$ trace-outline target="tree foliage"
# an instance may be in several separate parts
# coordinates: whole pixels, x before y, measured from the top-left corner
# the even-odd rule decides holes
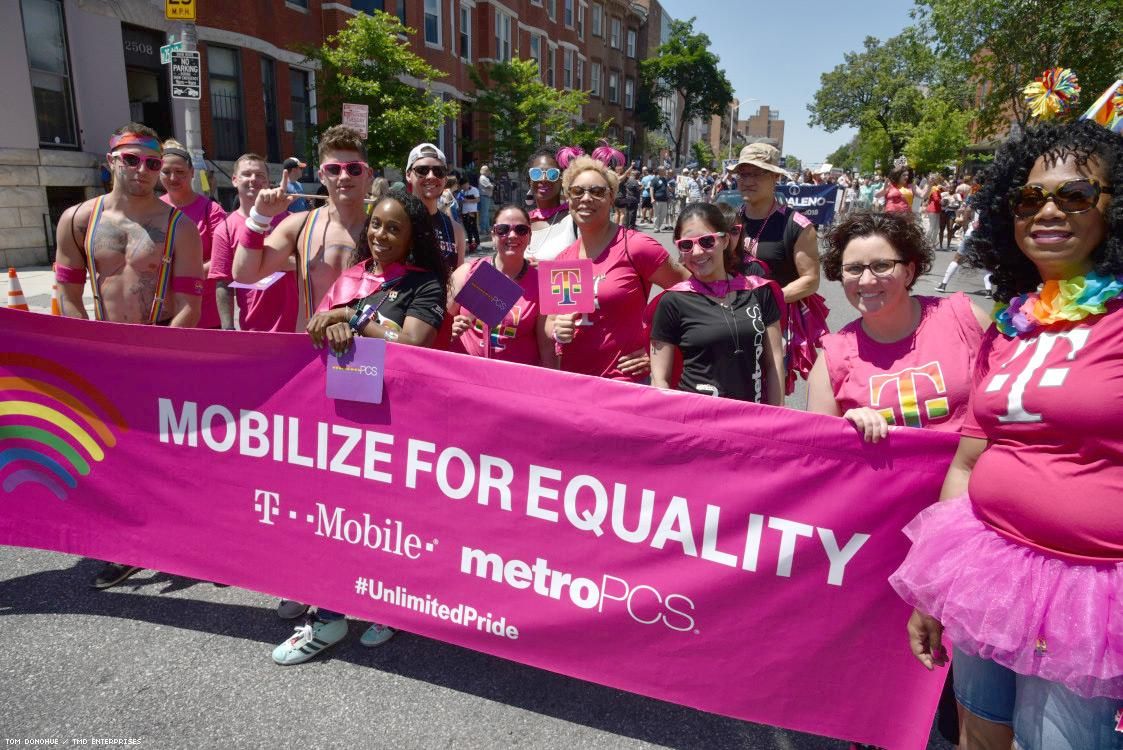
[[[1011,119],[1023,128],[1029,119],[1021,90],[1045,69],[1058,66],[1072,68],[1082,85],[1082,100],[1087,106],[1118,77],[1123,57],[1123,4],[1118,0],[916,0],[915,18],[932,36],[941,59],[973,83],[971,102],[978,96],[977,137],[1003,133]]]
[[[944,168],[958,159],[963,149],[970,142],[968,128],[972,115],[940,99],[932,98],[925,101],[921,119],[914,129],[904,150],[910,164],[919,172],[924,173]]]
[[[469,71],[477,90],[476,99],[470,108],[484,116],[484,137],[473,146],[482,154],[489,154],[491,164],[501,172],[519,171],[536,149],[549,142],[587,144],[591,147],[607,128],[607,122],[588,126],[580,124],[581,109],[588,97],[582,91],[562,91],[541,82],[536,61],[513,59],[509,61],[479,66]]]
[[[654,55],[640,62],[641,91],[647,104],[641,113],[645,126],[661,128],[665,126],[665,115],[660,108],[651,104],[665,96],[676,95],[681,98],[680,118],[674,133],[669,133],[675,153],[677,166],[684,144],[684,135],[687,125],[696,118],[722,114],[733,100],[732,86],[724,72],[718,65],[719,59],[711,50],[711,43],[707,34],[694,32],[694,17],[686,21],[671,20],[669,39],[657,49]]]
[[[698,167],[713,168],[715,165],[715,155],[711,146],[706,140],[697,140],[691,146],[691,155],[697,163]]]
[[[322,47],[304,50],[308,61],[319,63],[318,82],[318,106],[325,116],[321,117],[321,130],[339,121],[343,103],[367,104],[370,112],[367,143],[368,159],[373,165],[404,164],[410,149],[419,142],[435,140],[439,128],[445,121],[458,115],[458,103],[443,100],[431,91],[430,82],[445,75],[413,53],[401,37],[416,31],[403,26],[395,16],[379,12],[353,16],[342,30],[328,38]],[[421,88],[402,82],[401,75],[421,82]]]
[[[844,62],[821,76],[820,86],[808,108],[811,113],[809,124],[833,132],[845,126],[861,129],[880,129],[886,137],[893,153],[901,153],[911,134],[911,128],[920,118],[925,91],[931,92],[938,84],[938,69],[935,56],[918,31],[910,28],[883,43],[874,37],[866,37],[863,52],[849,52],[844,55]]]

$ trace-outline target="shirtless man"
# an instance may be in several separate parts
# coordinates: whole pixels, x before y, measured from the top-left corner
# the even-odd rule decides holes
[[[157,198],[154,191],[162,167],[161,148],[156,133],[143,125],[132,123],[119,128],[111,139],[106,163],[113,177],[111,193],[84,202],[63,212],[58,225],[56,278],[60,286],[63,316],[89,319],[82,298],[90,257],[96,273],[93,280],[95,318],[106,321],[191,327],[199,320],[203,287],[203,264],[200,234],[192,221]],[[95,588],[109,588],[137,572],[141,568],[108,562],[92,583]],[[170,274],[162,274],[166,256]]]
[[[406,179],[410,187],[410,192],[423,202],[433,220],[434,228],[450,273],[463,263],[465,257],[466,235],[462,225],[439,210],[438,201],[445,187],[448,170],[445,154],[434,144],[422,143],[411,151],[407,160]]]
[[[319,177],[328,190],[326,205],[287,217],[266,237],[266,233],[274,217],[286,210],[299,196],[287,193],[282,186],[258,191],[249,219],[239,237],[232,267],[232,276],[238,283],[254,283],[276,272],[288,270],[295,257],[299,296],[297,331],[302,331],[321,300],[338,277],[353,261],[353,252],[362,235],[367,219],[364,201],[373,180],[373,173],[366,161],[365,145],[357,130],[337,124],[324,132],[319,145]]]

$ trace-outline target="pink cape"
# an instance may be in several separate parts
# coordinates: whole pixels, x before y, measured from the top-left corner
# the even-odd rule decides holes
[[[366,271],[366,260],[348,268],[333,284],[318,306],[315,312],[324,312],[348,303],[368,297],[381,289],[384,284],[404,276],[407,272],[425,270],[415,266],[404,264],[391,264],[384,269],[382,274],[376,274]]]

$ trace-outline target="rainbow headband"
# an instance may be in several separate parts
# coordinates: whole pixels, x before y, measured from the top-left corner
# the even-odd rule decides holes
[[[109,151],[112,152],[124,146],[137,146],[148,149],[162,154],[162,148],[158,139],[130,132],[126,132],[121,134],[112,136],[109,142]]]

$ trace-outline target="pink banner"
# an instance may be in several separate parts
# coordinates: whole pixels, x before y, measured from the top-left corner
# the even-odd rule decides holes
[[[187,330],[95,323],[0,309],[0,542],[86,555],[229,584],[312,603],[545,669],[725,715],[890,748],[924,747],[944,673],[927,674],[908,653],[904,629],[908,610],[885,581],[908,547],[900,528],[935,497],[956,441],[947,435],[900,429],[879,446],[864,445],[842,420],[398,345],[387,347],[382,404],[332,401],[325,396],[325,356],[302,335]]]

